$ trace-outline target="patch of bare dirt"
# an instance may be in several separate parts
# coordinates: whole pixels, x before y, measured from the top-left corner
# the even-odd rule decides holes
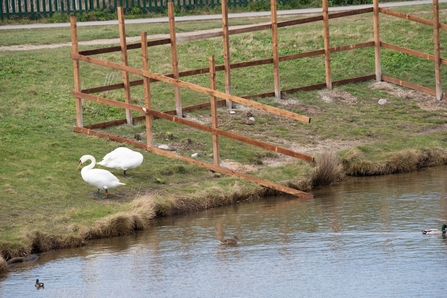
[[[331,90],[322,90],[318,92],[318,94],[324,102],[329,103],[341,103],[351,105],[351,104],[355,104],[357,102],[357,98],[349,93],[341,90],[333,89]]]
[[[434,96],[418,91],[409,89],[405,89],[395,85],[385,82],[376,82],[369,86],[372,89],[379,89],[384,90],[391,95],[402,98],[406,100],[411,100],[415,102],[421,109],[428,111],[432,111],[447,110],[447,100],[439,100]]]

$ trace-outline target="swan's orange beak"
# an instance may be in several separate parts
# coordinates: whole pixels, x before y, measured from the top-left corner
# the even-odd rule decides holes
[[[77,168],[78,169],[82,166],[82,162],[80,160]]]

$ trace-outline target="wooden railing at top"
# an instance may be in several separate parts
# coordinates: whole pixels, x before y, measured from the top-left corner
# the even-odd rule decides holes
[[[203,167],[228,174],[227,170],[219,167],[216,155],[217,135],[228,137],[263,148],[310,161],[313,157],[219,130],[216,124],[211,128],[175,116],[186,110],[209,107],[213,110],[218,105],[223,105],[233,101],[279,115],[304,122],[310,122],[310,118],[260,104],[249,100],[249,98],[271,96],[280,97],[281,93],[320,89],[325,87],[330,89],[334,86],[373,79],[386,81],[434,95],[440,99],[447,94],[442,93],[440,78],[440,64],[447,64],[447,60],[440,58],[439,47],[439,29],[447,30],[447,25],[439,23],[438,0],[433,0],[434,21],[428,20],[379,7],[378,0],[374,0],[374,7],[328,14],[327,0],[323,0],[323,15],[282,22],[276,22],[276,0],[271,0],[272,16],[272,23],[229,30],[227,22],[226,0],[222,1],[223,25],[222,31],[186,37],[176,37],[173,4],[169,3],[169,17],[171,38],[149,41],[142,36],[142,43],[126,44],[123,13],[118,10],[121,46],[78,52],[77,40],[76,20],[73,16],[71,20],[72,28],[73,50],[70,56],[73,60],[75,76],[75,89],[73,94],[77,99],[77,125],[74,130],[128,143],[141,147],[141,143],[121,138],[102,132],[96,132],[92,129],[126,123],[130,123],[134,120],[146,120],[147,131],[151,129],[150,121],[154,118],[161,118],[187,125],[213,134],[213,143],[215,154],[215,165],[199,164]],[[435,54],[431,55],[380,41],[379,28],[379,12],[432,26],[434,27]],[[435,61],[436,90],[431,89],[387,76],[382,75],[380,63],[380,47],[387,48],[425,59]],[[213,65],[207,68],[179,72],[176,51],[176,43],[180,42],[222,36],[224,39],[224,65]],[[277,53],[277,28],[302,24],[323,20],[324,32],[324,49],[280,57]],[[279,62],[315,56],[325,54],[326,82],[318,84],[285,90],[279,90]],[[374,41],[334,47],[330,47],[329,20],[336,18],[374,12]],[[329,55],[335,52],[362,48],[375,47],[376,70],[374,74],[332,82]],[[264,30],[272,30],[273,58],[230,64],[228,35]],[[238,97],[230,95],[230,69],[257,66],[265,64],[274,64],[274,92]],[[208,94],[212,97],[211,102],[189,107],[181,107],[180,95],[176,90],[176,111],[163,112],[154,111],[150,107],[150,94],[146,91],[150,84],[159,81],[163,81],[172,85],[177,90],[181,87]],[[173,73],[167,75],[155,74],[146,69],[142,70],[129,67],[126,62],[127,50],[141,48],[144,56],[148,46],[171,44]],[[91,100],[126,109],[142,112],[146,115],[132,120],[128,115],[126,120],[119,120],[83,127],[82,118],[81,99]],[[123,71],[124,83],[81,90],[79,80],[79,60]],[[145,85],[145,108],[130,104],[130,98],[124,103],[90,95],[92,93],[117,89],[130,90],[130,86]],[[225,71],[226,93],[180,81],[181,77],[199,74],[210,73],[210,79],[214,71]],[[122,64],[117,64],[90,57],[92,55],[113,52],[122,51]],[[174,156],[152,146],[149,138],[146,150],[171,157],[180,158],[192,163],[198,164],[196,160],[184,157]],[[286,192],[296,194],[295,191],[270,182],[255,181],[262,185]],[[128,72],[142,76],[143,80],[128,81]],[[311,197],[298,192],[298,196]],[[224,100],[215,101],[216,97]],[[243,179],[250,179],[242,175]]]

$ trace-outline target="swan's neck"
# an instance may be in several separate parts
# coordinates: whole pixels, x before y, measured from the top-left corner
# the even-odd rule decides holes
[[[84,169],[89,170],[93,169],[96,163],[96,159],[92,156],[88,156],[87,159],[88,160],[92,161],[91,162],[91,163],[83,168]]]

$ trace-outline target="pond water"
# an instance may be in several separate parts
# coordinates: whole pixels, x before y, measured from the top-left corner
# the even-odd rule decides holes
[[[447,187],[445,181],[447,168],[441,167],[408,174],[352,179],[335,186],[315,191],[315,200],[303,200],[288,196],[269,198],[261,202],[231,206],[157,221],[153,228],[130,236],[94,241],[81,248],[46,253],[33,263],[21,264],[0,279],[0,297],[257,297],[446,297],[447,255],[447,239],[441,236],[424,235],[420,232],[427,228],[440,228],[447,220]],[[241,242],[236,246],[224,246],[219,243],[218,238],[237,235]],[[45,283],[45,289],[37,291],[34,285],[36,278]]]

